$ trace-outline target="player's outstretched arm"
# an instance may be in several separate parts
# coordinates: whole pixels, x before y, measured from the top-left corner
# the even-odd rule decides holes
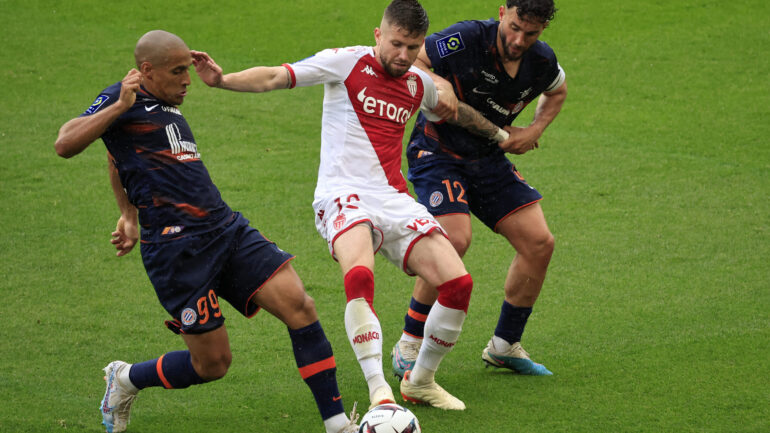
[[[60,129],[55,144],[55,148],[58,155],[64,158],[69,158],[78,154],[88,147],[92,142],[99,138],[116,119],[133,105],[136,98],[136,93],[142,81],[142,74],[137,69],[131,69],[122,81],[121,93],[118,101],[93,115],[78,117],[66,122]]]
[[[128,254],[136,244],[139,238],[137,209],[129,202],[127,195],[119,178],[112,155],[108,152],[110,185],[111,184],[121,215],[117,223],[115,231],[111,233],[111,242],[116,248],[118,257]]]
[[[461,101],[458,101],[457,119],[445,119],[447,123],[453,124],[461,127],[476,135],[501,142],[508,138],[508,133],[487,119],[479,112],[469,105]]]
[[[255,67],[234,73],[224,74],[222,69],[206,52],[191,51],[196,72],[204,83],[211,87],[217,87],[235,91],[260,93],[280,89],[290,88],[291,78],[288,70],[282,66],[274,67]]]
[[[442,118],[447,122],[461,127],[476,135],[501,142],[508,137],[508,133],[487,119],[479,112],[469,105],[459,101],[450,82],[432,71],[432,65],[423,44],[414,65],[426,72],[435,84],[438,97],[436,106],[430,109],[432,113]]]

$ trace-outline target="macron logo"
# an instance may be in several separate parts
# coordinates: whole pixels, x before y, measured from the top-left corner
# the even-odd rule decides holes
[[[371,76],[378,77],[376,73],[373,70],[370,65],[366,65],[360,72],[365,73]]]
[[[368,114],[374,114],[405,125],[412,116],[412,109],[408,110],[402,107],[398,107],[391,103],[365,95],[367,88],[365,87],[358,93],[357,97],[358,101],[362,102],[364,112]]]
[[[438,338],[431,334],[429,338],[437,344],[448,348],[454,347],[455,343],[450,343]]]

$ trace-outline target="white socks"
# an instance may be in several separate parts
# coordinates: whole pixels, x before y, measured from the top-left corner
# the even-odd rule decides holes
[[[348,337],[354,352],[369,386],[370,395],[378,388],[388,385],[384,377],[382,363],[382,333],[379,321],[364,298],[357,298],[348,302],[345,312],[345,326]]]
[[[458,340],[466,314],[463,310],[447,308],[436,301],[428,316],[425,325],[424,340],[413,370],[410,375],[409,381],[416,385],[420,385],[432,382],[436,371],[442,359],[452,348]]]
[[[508,351],[512,346],[512,345],[502,338],[501,338],[497,336],[493,336],[492,339],[493,346],[495,350],[499,353],[504,353]]]

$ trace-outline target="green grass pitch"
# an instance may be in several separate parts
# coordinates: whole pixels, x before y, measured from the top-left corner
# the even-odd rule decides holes
[[[475,238],[465,261],[476,285],[463,335],[436,375],[440,384],[467,402],[463,414],[412,406],[427,432],[770,432],[770,63],[767,1],[560,0],[557,17],[541,38],[552,46],[568,76],[569,96],[562,112],[546,132],[539,150],[514,159],[519,169],[544,195],[543,207],[557,243],[547,281],[523,339],[526,349],[556,374],[548,378],[523,377],[483,368],[480,354],[495,325],[512,249],[474,219]],[[371,44],[386,1],[188,1],[0,0],[3,42],[0,60],[0,275],[0,432],[103,432],[97,410],[103,391],[100,369],[113,359],[140,362],[183,347],[182,341],[162,327],[166,315],[156,299],[136,251],[118,260],[108,240],[118,214],[108,183],[104,147],[99,141],[73,160],[58,159],[52,147],[60,124],[82,112],[103,88],[121,79],[131,67],[134,42],[145,32],[158,27],[179,34],[191,48],[208,51],[227,71],[299,60],[324,48]],[[341,277],[314,228],[311,204],[318,159],[322,87],[257,95],[235,94],[208,88],[195,78],[182,108],[196,136],[203,159],[226,201],[282,247],[298,256],[294,264],[314,299],[336,355],[339,381],[347,409],[356,401],[366,407],[368,394],[344,332]],[[177,391],[143,390],[135,405],[129,432],[319,432],[323,430],[310,394],[295,368],[286,327],[265,312],[248,321],[226,306],[234,360],[228,376],[215,383]],[[413,281],[382,259],[377,259],[375,304],[383,324],[386,354],[397,339]],[[497,15],[497,2],[424,0],[434,32],[462,19],[486,19]],[[531,109],[520,116],[519,126],[531,120]]]

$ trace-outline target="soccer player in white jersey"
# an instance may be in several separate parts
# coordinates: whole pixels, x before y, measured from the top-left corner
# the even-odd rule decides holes
[[[408,194],[406,182],[401,171],[402,140],[406,123],[421,107],[425,113],[437,105],[440,93],[426,73],[412,66],[423,43],[428,26],[427,14],[417,0],[395,0],[386,8],[380,27],[374,30],[376,46],[324,50],[305,60],[276,67],[258,67],[224,75],[221,68],[206,53],[193,51],[197,73],[207,85],[236,91],[263,92],[278,89],[324,84],[321,158],[313,205],[316,215],[316,226],[341,268],[347,300],[345,326],[351,344],[367,381],[372,406],[386,402],[395,402],[392,390],[384,378],[382,363],[382,331],[373,307],[374,285],[374,254],[379,252],[409,275],[417,275],[439,288],[439,296],[426,320],[425,339],[413,369],[402,380],[400,390],[405,400],[451,410],[463,410],[466,405],[435,383],[434,375],[441,361],[457,342],[466,315],[473,283],[460,258],[433,217]],[[489,123],[472,127],[478,133],[500,137],[503,131]],[[451,119],[457,110],[450,110],[450,121],[465,125],[474,123],[468,119]]]

